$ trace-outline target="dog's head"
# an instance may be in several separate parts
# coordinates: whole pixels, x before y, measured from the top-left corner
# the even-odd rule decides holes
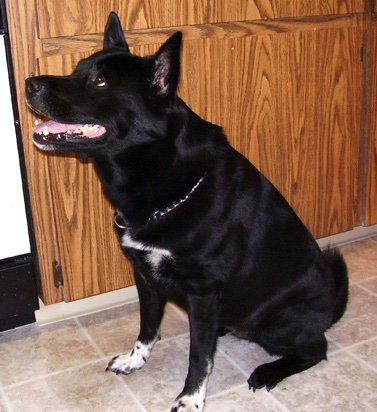
[[[54,150],[84,153],[92,155],[105,146],[120,146],[125,147],[130,144],[140,143],[140,139],[146,141],[160,138],[159,133],[164,131],[164,118],[166,111],[174,105],[179,74],[179,56],[182,34],[178,32],[172,35],[155,54],[144,58],[131,54],[123,34],[119,19],[115,13],[111,13],[105,29],[103,50],[92,55],[88,58],[81,60],[70,76],[40,76],[28,78],[26,82],[26,99],[29,106],[36,112],[52,120],[33,127],[33,140],[38,147],[44,150]]]

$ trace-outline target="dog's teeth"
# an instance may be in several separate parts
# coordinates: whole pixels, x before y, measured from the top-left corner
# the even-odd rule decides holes
[[[43,130],[43,135],[45,136],[49,135],[49,133],[47,125],[46,125]]]
[[[77,129],[72,133],[76,134],[80,134],[82,132],[78,129]]]
[[[37,120],[35,120],[35,126],[39,125],[39,121]]]
[[[72,133],[72,131],[71,130],[67,130],[66,134],[71,135]]]

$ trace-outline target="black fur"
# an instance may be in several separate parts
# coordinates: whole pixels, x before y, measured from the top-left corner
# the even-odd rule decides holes
[[[100,124],[106,128],[106,135],[92,139],[79,136],[34,134],[35,143],[42,149],[75,152],[91,157],[102,183],[104,192],[118,212],[116,231],[122,243],[126,232],[129,239],[145,246],[145,251],[134,247],[128,241],[123,250],[133,263],[141,310],[140,342],[152,342],[158,334],[165,303],[170,299],[188,311],[191,334],[190,367],[184,388],[179,398],[196,393],[205,380],[212,362],[218,333],[225,327],[259,344],[272,354],[282,356],[277,361],[259,366],[251,375],[248,381],[250,388],[272,388],[284,378],[313,366],[326,358],[327,341],[323,333],[342,316],[346,307],[348,286],[346,266],[338,250],[330,250],[322,253],[311,235],[280,193],[248,160],[230,146],[220,127],[205,121],[192,112],[176,94],[179,72],[179,56],[182,34],[177,32],[152,56],[143,58],[130,54],[116,14],[111,14],[105,32],[104,50],[80,62],[72,75],[63,77],[51,76],[34,77],[26,80],[26,97],[31,108],[59,122]],[[158,248],[171,253],[159,255],[157,264],[151,264],[151,253],[148,248]],[[181,407],[181,401],[171,410],[190,410]]]

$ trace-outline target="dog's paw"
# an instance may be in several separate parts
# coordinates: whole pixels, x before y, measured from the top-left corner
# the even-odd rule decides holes
[[[279,377],[274,376],[271,372],[268,367],[265,367],[265,365],[260,365],[262,366],[257,367],[253,373],[252,373],[247,381],[249,385],[249,389],[253,389],[254,393],[257,389],[261,389],[266,386],[266,390],[269,391],[275,387],[282,379]]]
[[[137,341],[133,349],[128,353],[120,355],[112,359],[109,363],[106,371],[110,371],[116,373],[117,375],[121,373],[126,375],[130,374],[135,371],[141,369],[148,359],[151,353],[152,348],[154,343],[147,345]]]
[[[204,399],[198,392],[197,394],[191,395],[185,395],[177,399],[171,409],[170,412],[202,412],[204,407]]]

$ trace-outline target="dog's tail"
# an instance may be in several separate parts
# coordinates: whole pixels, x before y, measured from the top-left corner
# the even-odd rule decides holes
[[[348,274],[347,267],[342,255],[338,249],[332,248],[333,249],[328,249],[323,252],[329,276],[331,276],[333,281],[333,295],[335,299],[335,303],[332,324],[336,323],[343,315],[346,309],[347,304],[348,300]]]

